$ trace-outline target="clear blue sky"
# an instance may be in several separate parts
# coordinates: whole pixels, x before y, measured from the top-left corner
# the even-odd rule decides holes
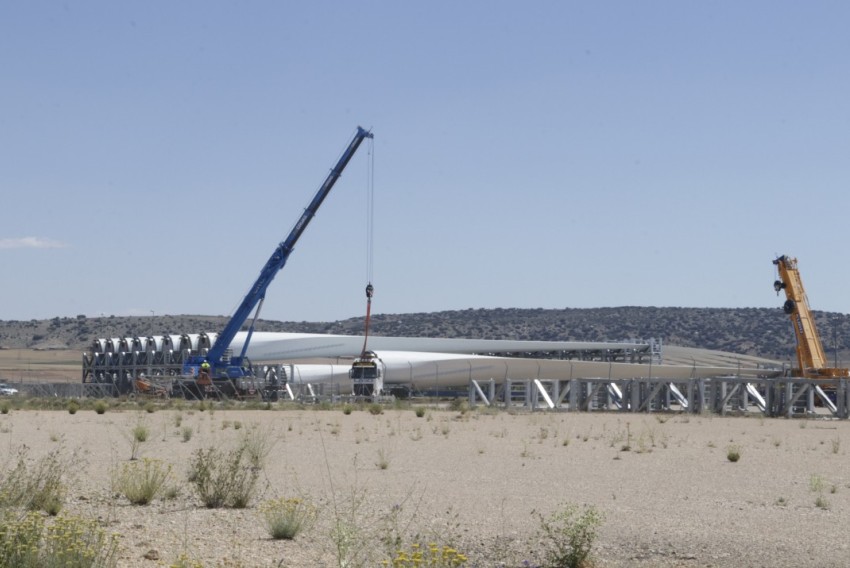
[[[359,124],[375,131],[374,312],[395,313],[501,307],[600,307],[612,306],[781,307],[772,289],[775,254],[797,255],[813,308],[850,313],[847,255],[850,173],[850,4],[843,2],[381,2],[38,2],[13,1],[0,3],[0,320],[86,315],[229,314],[237,306],[278,242],[284,238]],[[365,309],[367,154],[362,148],[269,290],[263,317],[285,320],[327,321],[361,315]]]

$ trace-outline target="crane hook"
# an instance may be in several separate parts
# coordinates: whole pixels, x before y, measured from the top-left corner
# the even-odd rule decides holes
[[[374,289],[373,285],[370,282],[365,289],[367,299],[371,299],[373,295]]]

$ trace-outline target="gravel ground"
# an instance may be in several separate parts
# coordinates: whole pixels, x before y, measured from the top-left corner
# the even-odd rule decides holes
[[[834,567],[850,565],[844,531],[850,516],[850,474],[847,451],[850,446],[850,422],[675,415],[558,413],[459,412],[431,409],[421,418],[411,410],[387,410],[380,416],[357,410],[347,416],[340,410],[201,410],[188,405],[152,413],[111,410],[102,415],[84,409],[73,415],[63,411],[17,411],[0,416],[0,450],[8,464],[23,443],[35,459],[58,447],[67,463],[67,512],[98,519],[121,537],[119,566],[169,566],[182,554],[204,566],[339,566],[340,555],[354,566],[379,566],[391,526],[397,528],[405,541],[451,543],[469,557],[469,567],[538,565],[542,554],[538,514],[549,515],[568,503],[595,506],[604,517],[594,549],[596,567]],[[186,480],[191,457],[198,448],[235,448],[247,434],[269,447],[255,498],[248,509],[205,509]],[[141,421],[151,433],[137,454],[172,464],[178,497],[136,507],[111,492],[112,473],[128,461],[132,454],[131,431]],[[257,504],[278,496],[307,498],[318,510],[316,522],[292,541],[271,540],[259,517]],[[335,524],[344,527],[353,542],[344,555],[337,551],[332,535]],[[739,448],[740,461],[730,462],[726,455],[731,447]],[[184,430],[191,430],[192,438],[184,442]]]

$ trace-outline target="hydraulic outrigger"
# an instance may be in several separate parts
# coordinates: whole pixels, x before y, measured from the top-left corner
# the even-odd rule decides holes
[[[784,289],[787,298],[783,308],[785,313],[789,315],[794,328],[797,342],[796,352],[798,364],[798,368],[792,370],[793,375],[804,378],[826,379],[850,376],[850,369],[845,368],[829,367],[828,363],[814,320],[797,266],[797,259],[783,255],[774,260],[773,264],[777,266],[779,277],[774,283],[774,288],[777,294]]]

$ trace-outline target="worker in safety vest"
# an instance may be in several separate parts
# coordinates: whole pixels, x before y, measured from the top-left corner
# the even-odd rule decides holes
[[[210,369],[210,363],[206,360],[201,364],[198,376],[198,384],[207,385],[211,384]]]

